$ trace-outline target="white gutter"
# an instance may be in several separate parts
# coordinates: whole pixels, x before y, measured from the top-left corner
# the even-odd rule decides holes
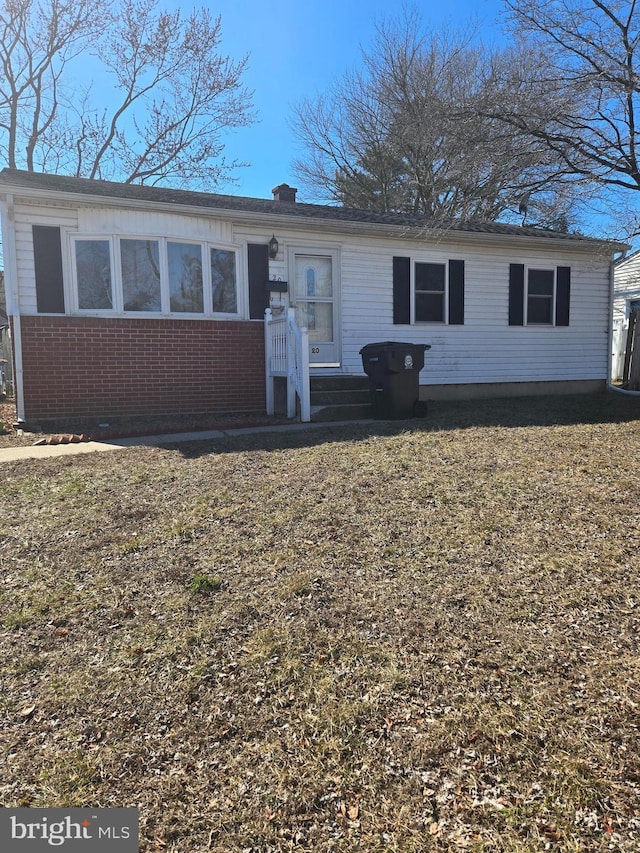
[[[12,346],[14,365],[14,389],[18,423],[25,420],[23,393],[23,365],[20,308],[19,301],[14,220],[13,195],[8,194],[0,198],[0,214],[5,272],[5,290],[7,305],[7,315],[12,321],[11,326]]]
[[[623,395],[635,397],[640,396],[640,391],[627,390],[614,385],[611,380],[613,363],[613,311],[615,288],[614,290],[615,278],[614,273],[615,267],[615,263],[613,260],[610,265],[610,283],[609,302],[610,310],[609,317],[608,340],[607,379],[606,385],[607,389]]]

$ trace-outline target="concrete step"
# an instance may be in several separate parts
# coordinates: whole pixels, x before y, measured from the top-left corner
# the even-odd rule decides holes
[[[328,376],[316,376],[312,375],[310,379],[311,392],[315,391],[350,390],[361,390],[369,388],[369,378],[365,376],[344,376],[340,375]]]
[[[365,419],[372,417],[372,413],[369,380],[367,376],[311,376],[310,380],[311,402],[311,421],[331,421]]]
[[[344,404],[317,406],[311,406],[311,422],[325,422],[369,419],[373,417],[373,410],[371,404],[364,404],[357,403],[353,404]]]
[[[370,404],[370,392],[368,388],[362,389],[316,390],[311,388],[311,404],[316,406],[333,404],[340,405],[360,403],[361,404]]]
[[[352,403],[365,404],[369,402],[369,382],[368,377],[350,376],[328,376],[324,377],[310,376],[311,405],[327,405],[331,404],[344,405]]]

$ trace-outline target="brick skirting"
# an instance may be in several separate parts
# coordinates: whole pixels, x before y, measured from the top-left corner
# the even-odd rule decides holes
[[[215,414],[265,411],[264,336],[261,322],[156,319],[22,316],[22,329],[24,410],[27,423],[41,420],[82,419],[206,413]]]

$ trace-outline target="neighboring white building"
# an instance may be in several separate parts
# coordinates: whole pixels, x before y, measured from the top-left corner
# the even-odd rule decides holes
[[[623,373],[630,314],[635,311],[640,312],[640,249],[616,262],[614,274],[613,323],[612,368],[612,380],[618,381],[623,378]]]
[[[10,317],[17,328],[19,414],[28,421],[193,412],[255,411],[264,407],[264,311],[267,306],[295,308],[300,324],[309,327],[311,373],[315,376],[364,376],[359,350],[367,343],[390,340],[430,344],[420,379],[422,398],[589,392],[603,389],[608,378],[611,264],[620,244],[526,227],[474,222],[435,227],[423,217],[296,203],[294,189],[281,184],[267,200],[126,185],[4,169],[0,174],[0,194]]]

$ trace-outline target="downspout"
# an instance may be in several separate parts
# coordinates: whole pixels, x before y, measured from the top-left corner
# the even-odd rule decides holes
[[[614,263],[612,259],[610,263],[609,300],[610,312],[609,317],[608,340],[607,379],[606,385],[607,389],[623,395],[635,397],[640,396],[640,391],[627,390],[614,385],[611,380],[612,375],[613,357],[612,347],[613,345],[613,316],[614,294]]]
[[[11,337],[14,366],[14,392],[16,400],[17,421],[22,424],[25,420],[23,392],[23,362],[21,328],[17,270],[13,198],[12,194],[6,194],[0,201],[0,214],[5,272],[5,290],[7,305],[7,314],[10,319]]]

